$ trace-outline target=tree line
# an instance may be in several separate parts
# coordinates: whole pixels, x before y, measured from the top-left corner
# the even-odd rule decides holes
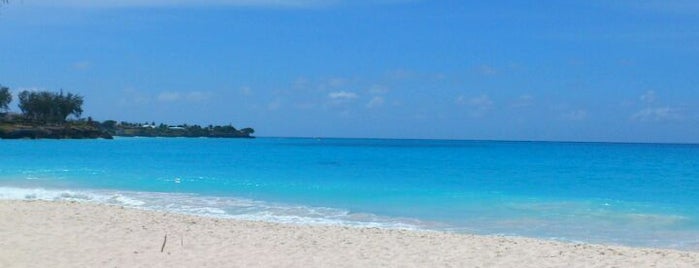
[[[142,137],[201,137],[224,138],[251,138],[255,131],[251,128],[237,129],[231,125],[221,126],[180,125],[174,126],[163,124],[156,126],[155,122],[141,124],[124,122],[118,123],[113,120],[107,120],[103,122],[94,121],[89,117],[85,120],[72,121],[66,124],[67,117],[72,116],[79,119],[82,114],[83,96],[71,93],[43,91],[22,91],[17,95],[18,105],[22,115],[1,113],[9,111],[9,105],[14,99],[8,88],[0,85],[0,123],[5,122],[5,126],[10,125],[20,126],[24,123],[30,122],[34,125],[41,125],[61,128],[52,133],[43,133],[44,130],[25,130],[18,128],[11,130],[0,128],[0,137],[31,138],[54,137],[54,138],[77,137],[135,136]],[[64,131],[65,126],[82,126],[83,129],[68,133]]]
[[[25,119],[33,121],[49,123],[56,123],[65,122],[68,116],[72,115],[78,118],[82,113],[83,97],[79,95],[71,93],[64,93],[62,90],[58,92],[42,91],[30,91],[24,90],[17,95],[18,99],[18,106],[22,113]],[[0,86],[0,110],[7,112],[9,109],[9,105],[12,101],[12,95],[7,87]]]

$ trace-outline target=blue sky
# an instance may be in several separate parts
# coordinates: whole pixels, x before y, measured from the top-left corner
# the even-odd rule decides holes
[[[664,142],[699,142],[699,1],[597,1],[461,1],[391,0],[376,1],[262,0],[126,0],[98,1],[76,0],[12,0],[0,10],[0,83],[14,90],[67,90],[85,96],[85,115],[100,120],[110,119],[141,122],[232,124],[238,127],[254,127],[261,136],[347,137]]]

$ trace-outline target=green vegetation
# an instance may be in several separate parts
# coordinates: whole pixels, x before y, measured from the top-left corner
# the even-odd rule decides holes
[[[0,85],[0,111],[8,112],[9,108],[9,103],[11,103],[12,99],[12,95],[9,91],[9,88],[4,86]]]
[[[222,138],[253,138],[254,129],[250,128],[237,129],[231,125],[223,126],[215,126],[211,125],[204,127],[197,125],[181,125],[173,126],[162,124],[156,126],[155,122],[142,124],[123,122],[119,123],[113,120],[107,120],[103,122],[95,121],[90,117],[86,119],[80,118],[82,114],[83,97],[72,93],[40,91],[23,91],[18,94],[20,114],[12,113],[6,113],[0,114],[0,138],[11,139],[28,138],[32,139],[51,138],[55,139],[76,138],[103,138],[110,139],[114,136],[135,137],[199,137]],[[0,86],[0,111],[8,111],[12,98],[9,88]],[[75,119],[67,120],[72,115]]]
[[[174,126],[163,124],[156,125],[154,122],[141,124],[124,122],[118,123],[112,120],[107,120],[100,124],[101,128],[111,135],[129,137],[199,137],[222,138],[251,138],[255,130],[251,128],[246,128],[239,130],[230,125],[224,126],[215,126],[211,125],[203,127],[199,125],[178,125]]]
[[[43,91],[39,92],[23,91],[18,95],[19,101],[19,107],[24,116],[34,121],[43,122],[49,122],[53,123],[60,122],[65,122],[68,115],[73,115],[78,119],[82,113],[83,96],[81,96],[70,93],[64,94],[62,91],[58,93]]]

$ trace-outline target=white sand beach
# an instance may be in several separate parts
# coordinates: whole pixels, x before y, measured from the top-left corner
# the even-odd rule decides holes
[[[199,217],[84,203],[33,201],[0,201],[0,267],[699,267],[699,253],[659,249],[647,249],[600,245],[566,243],[525,238],[469,235],[422,231],[392,230],[335,226],[304,226]]]

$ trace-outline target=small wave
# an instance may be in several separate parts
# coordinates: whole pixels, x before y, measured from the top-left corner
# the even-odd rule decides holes
[[[119,194],[114,194],[116,195],[113,195],[107,199],[108,203],[113,204],[122,204],[135,207],[144,205],[145,203],[142,201],[124,196]]]
[[[55,189],[0,187],[0,200],[32,200],[85,202],[116,205],[149,210],[162,211],[201,216],[281,223],[301,225],[337,225],[357,227],[370,227],[394,229],[424,229],[427,224],[418,220],[384,217],[368,213],[354,213],[342,209],[281,204],[240,198],[202,196],[193,194],[144,192],[68,190]]]
[[[26,188],[0,187],[0,200],[33,200],[56,201],[66,201],[89,202],[101,203],[119,205],[135,206],[140,206],[144,204],[144,202],[115,193],[100,193],[84,191],[66,190],[58,190],[38,188]]]

